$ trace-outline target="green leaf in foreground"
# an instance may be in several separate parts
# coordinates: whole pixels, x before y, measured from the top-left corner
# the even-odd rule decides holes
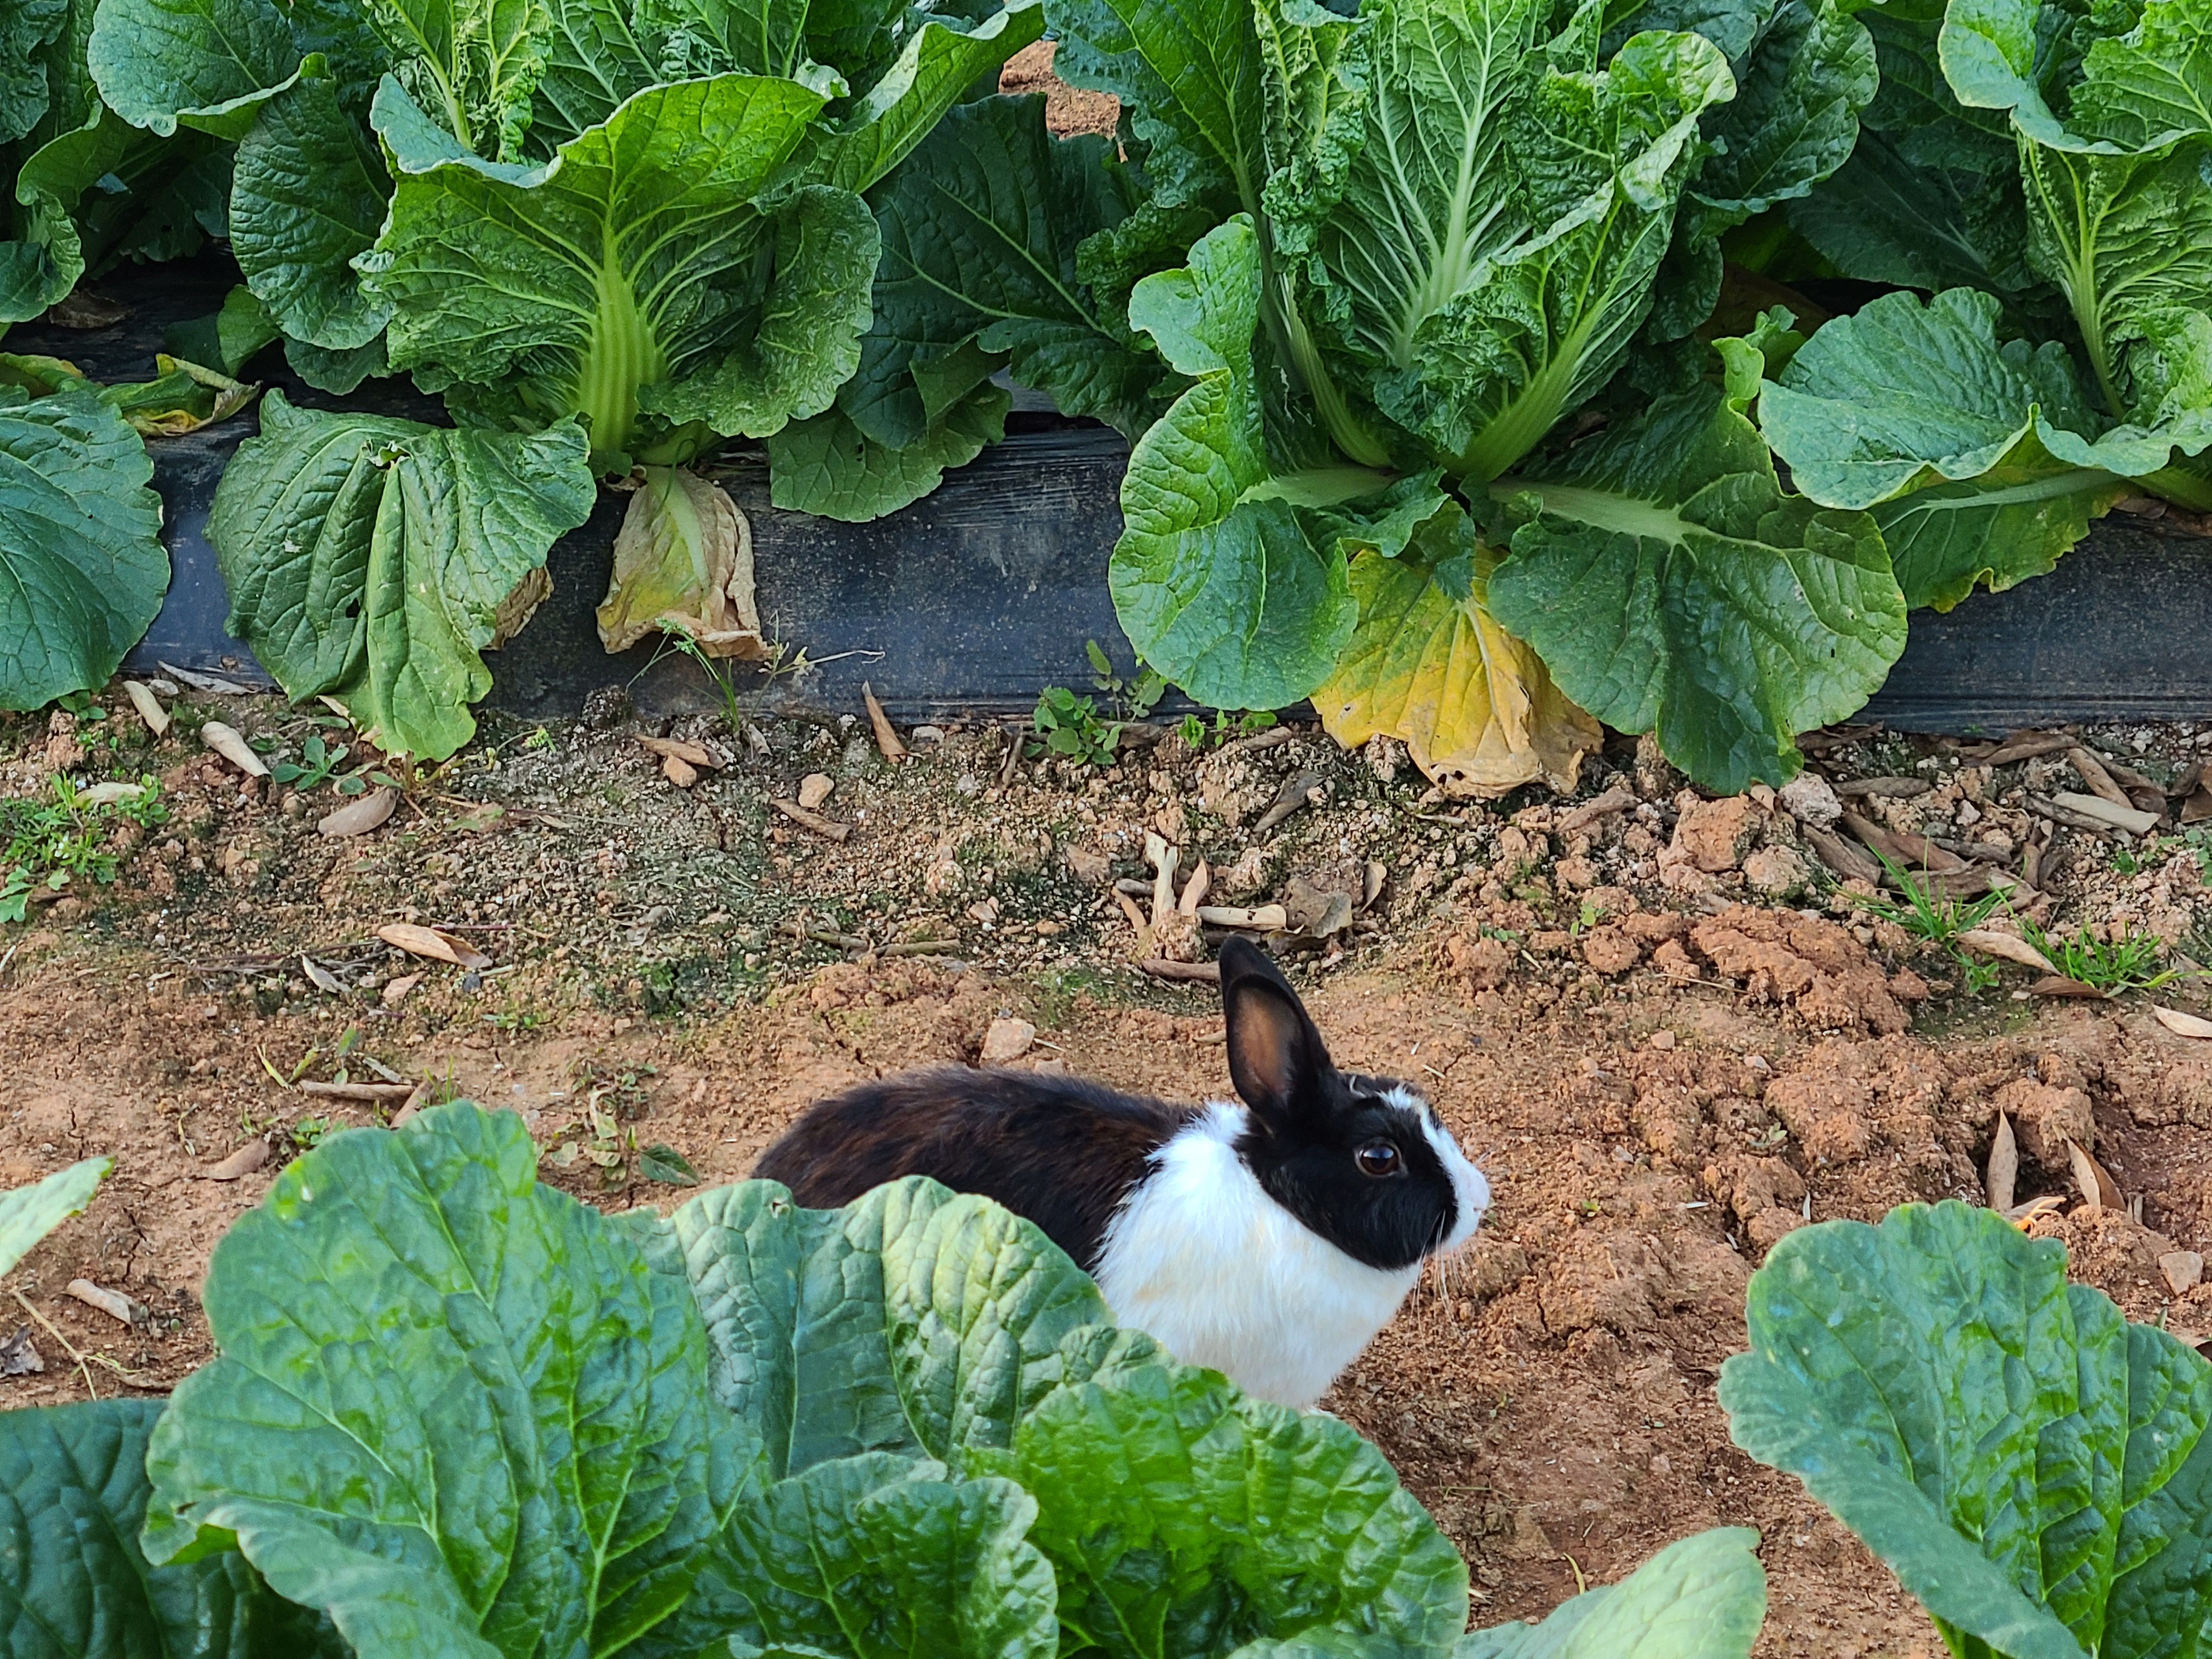
[[[146,1466],[155,1489],[144,1536],[149,1559],[173,1560],[210,1532],[228,1533],[276,1590],[328,1613],[359,1656],[618,1654],[665,1619],[684,1598],[696,1553],[717,1522],[708,1498],[709,1404],[704,1338],[692,1299],[589,1208],[536,1182],[534,1149],[520,1118],[460,1103],[426,1111],[399,1131],[360,1130],[335,1136],[292,1165],[215,1249],[204,1299],[221,1357],[182,1383],[156,1431]]]
[[[771,499],[775,507],[853,522],[865,522],[897,510],[933,492],[947,471],[964,465],[1002,436],[1012,394],[986,382],[973,387],[925,423],[912,440],[896,444],[877,441],[840,402],[825,413],[792,423],[766,441],[771,464]]]
[[[33,400],[0,386],[0,708],[33,709],[57,697],[104,684],[156,616],[169,579],[169,556],[159,539],[161,503],[148,485],[153,468],[139,434],[89,387],[67,390]]]
[[[1177,1364],[1141,1334],[1115,1329],[1092,1283],[1031,1224],[982,1199],[912,1177],[882,1187],[840,1212],[801,1210],[779,1185],[758,1181],[700,1195],[664,1221],[644,1212],[627,1218],[660,1270],[688,1278],[708,1326],[717,1397],[765,1436],[768,1498],[743,1504],[685,1612],[685,1634],[725,1621],[853,1653],[808,1631],[821,1575],[799,1564],[783,1523],[745,1517],[836,1510],[824,1495],[897,1478],[924,1498],[945,1465],[993,1497],[972,1501],[970,1526],[994,1542],[981,1557],[1025,1619],[1036,1599],[1016,1537],[1023,1528],[1056,1575],[1063,1650],[1093,1644],[1131,1659],[1206,1659],[1254,1641],[1340,1656],[1441,1656],[1465,1623],[1465,1566],[1377,1453],[1340,1423],[1249,1401],[1215,1374]],[[746,1563],[776,1559],[799,1603],[780,1618],[746,1586],[760,1575]]]
[[[1747,1312],[1752,1350],[1725,1363],[1719,1390],[1736,1443],[1754,1457],[1794,1474],[1869,1547],[1928,1608],[1954,1650],[2028,1659],[2142,1659],[2198,1652],[2212,1594],[2212,1369],[2166,1332],[2128,1322],[2100,1292],[2067,1283],[2063,1245],[2029,1239],[1996,1214],[1954,1202],[1900,1206],[1878,1226],[1836,1221],[1798,1231],[1778,1244],[1751,1283]]]
[[[2096,441],[2101,427],[2063,345],[1998,340],[1999,301],[1976,289],[1952,289],[1924,304],[1911,292],[1887,295],[1818,330],[1759,398],[1759,427],[1804,495],[1829,507],[1875,508],[1907,605],[1949,609],[1981,582],[1996,592],[2048,570],[2129,488],[2113,468],[2164,466],[2169,447],[2124,430]]]
[[[0,1553],[0,1650],[19,1659],[64,1659],[97,1655],[161,1656],[161,1659],[343,1659],[347,1650],[325,1622],[271,1594],[235,1552],[218,1552],[191,1563],[150,1569],[139,1550],[138,1535],[149,1504],[146,1444],[167,1402],[158,1399],[118,1399],[88,1404],[0,1412],[0,1535],[9,1541]]]
[[[1743,411],[1759,386],[1760,352],[1745,342],[1727,342],[1728,387],[1706,386],[1656,399],[1644,416],[1589,440],[1558,463],[1496,488],[1501,495],[1534,496],[1534,515],[1512,534],[1512,554],[1490,578],[1491,611],[1509,631],[1534,646],[1564,692],[1599,720],[1626,732],[1656,731],[1665,753],[1706,788],[1731,793],[1758,780],[1781,784],[1802,765],[1794,734],[1851,714],[1881,683],[1905,643],[1905,607],[1879,531],[1868,514],[1823,507],[1781,489],[1766,445]]]
[[[219,486],[208,530],[233,601],[229,623],[295,700],[324,693],[337,697],[390,753],[445,758],[474,732],[467,706],[488,692],[491,678],[478,653],[509,636],[544,590],[543,563],[554,538],[586,519],[596,499],[582,433],[570,422],[530,436],[432,428],[401,419],[297,410],[273,393],[263,404],[261,435],[242,445]]]
[[[1045,20],[1042,0],[1008,0],[971,27],[942,14],[922,21],[873,85],[835,120],[820,124],[810,132],[794,172],[805,180],[861,192],[885,176],[934,131],[948,112],[987,75],[994,81],[1007,59],[1043,34]]]
[[[763,1436],[773,1477],[796,1474],[823,1461],[880,1450],[950,1459],[963,1448],[1010,1443],[1015,1422],[1062,1376],[1061,1338],[1109,1317],[1093,1284],[1030,1224],[987,1201],[914,1178],[882,1187],[840,1212],[802,1210],[777,1183],[756,1181],[702,1194],[664,1220],[642,1212],[628,1218],[661,1269],[687,1277],[709,1333],[716,1397]]]
[[[1510,106],[1507,151],[1480,180],[1489,198],[1462,203],[1470,224],[1505,206],[1532,216],[1509,246],[1492,252],[1450,244],[1451,263],[1394,304],[1403,340],[1374,383],[1375,403],[1478,484],[1512,468],[1566,415],[1612,378],[1652,307],[1653,283],[1673,234],[1675,209],[1698,154],[1699,118],[1734,97],[1736,85],[1720,50],[1698,34],[1655,32],[1632,38],[1601,71],[1566,67],[1593,56],[1603,7],[1588,3],[1541,56],[1547,67]],[[1457,150],[1463,114],[1448,76],[1418,104],[1425,120],[1445,130],[1427,141],[1445,156]],[[1387,247],[1381,216],[1391,208],[1388,191],[1373,203],[1349,197],[1368,223],[1350,228]],[[1435,175],[1449,181],[1458,171],[1446,164]]]
[[[843,1659],[908,1659],[908,1656],[989,1656],[991,1659],[1054,1659],[1060,1646],[1053,1569],[1026,1535],[1037,1501],[1011,1482],[988,1479],[953,1481],[943,1463],[874,1452],[818,1464],[769,1488],[758,1503],[741,1504],[732,1515],[726,1571],[752,1607],[731,1650],[742,1655],[748,1638],[769,1645],[769,1651],[817,1652]]]
[[[1333,1420],[1251,1400],[1212,1372],[1133,1357],[1095,1365],[1080,1339],[1068,1343],[1077,1374],[1019,1421],[1011,1451],[970,1453],[969,1467],[1010,1477],[1041,1498],[1033,1537],[1059,1572],[1060,1622],[1074,1637],[1114,1659],[1178,1659],[1231,1653],[1252,1641],[1270,1650],[1387,1658],[1444,1652],[1466,1624],[1466,1565],[1374,1448]],[[1093,1352],[1109,1349],[1115,1333],[1091,1333]]]
[[[678,1150],[662,1143],[656,1143],[643,1148],[640,1155],[640,1170],[647,1179],[665,1184],[693,1188],[700,1184],[700,1176],[692,1164]]]
[[[390,305],[365,288],[352,263],[369,252],[385,222],[391,190],[383,159],[356,118],[343,106],[334,82],[316,77],[301,81],[273,97],[239,147],[234,166],[228,221],[232,246],[248,287],[291,338],[332,351],[357,349],[379,337],[390,315]]]
[[[1333,538],[1316,547],[1291,503],[1297,481],[1277,477],[1267,454],[1253,349],[1261,308],[1259,244],[1249,216],[1239,214],[1193,246],[1188,268],[1146,277],[1132,291],[1131,325],[1152,335],[1171,367],[1197,380],[1136,444],[1121,492],[1125,529],[1112,555],[1108,578],[1119,618],[1139,658],[1202,703],[1232,708],[1283,707],[1310,693],[1330,672],[1357,620],[1342,546]],[[1380,480],[1370,476],[1349,495],[1371,489]]]
[[[0,1193],[0,1275],[4,1275],[32,1249],[68,1218],[82,1212],[114,1164],[112,1158],[100,1157],[82,1160],[35,1183]]]
[[[302,64],[290,22],[274,0],[100,0],[87,47],[87,65],[106,103],[125,120],[163,137],[184,126],[233,142],[245,136],[264,101],[297,76]]]
[[[1619,1583],[1571,1598],[1539,1625],[1509,1624],[1469,1633],[1455,1648],[1453,1659],[1745,1659],[1759,1633],[1765,1608],[1765,1577],[1755,1552],[1759,1535],[1750,1528],[1710,1529],[1668,1547]]]
[[[172,325],[164,334],[164,345],[171,356],[220,370],[226,375],[235,376],[262,350],[283,337],[283,332],[259,299],[243,285],[231,289],[217,313]]]

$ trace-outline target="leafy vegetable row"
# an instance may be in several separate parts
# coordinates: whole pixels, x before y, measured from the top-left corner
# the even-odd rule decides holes
[[[823,410],[859,363],[880,244],[863,191],[899,163],[947,108],[1042,30],[1037,0],[1018,0],[976,18],[896,0],[787,0],[760,9],[699,0],[29,0],[0,32],[0,137],[15,140],[16,239],[0,249],[0,323],[37,314],[106,259],[185,252],[204,230],[226,235],[246,282],[204,332],[226,374],[279,337],[297,374],[335,396],[392,371],[443,397],[460,430],[267,402],[263,431],[229,466],[211,527],[240,630],[291,696],[333,695],[394,754],[447,755],[473,730],[465,708],[489,684],[480,656],[528,617],[550,542],[589,514],[598,477],[646,468],[631,538],[683,568],[673,616],[701,629],[710,605],[693,563],[737,563],[735,549],[702,547],[693,500],[665,471],[732,436],[762,438]],[[27,537],[29,580],[0,586],[35,647],[0,663],[0,702],[27,706],[104,677],[149,620],[161,582],[101,580],[166,567],[126,464],[110,457],[119,422],[75,437],[88,471],[106,466],[113,533],[75,543]],[[17,407],[88,420],[95,394],[74,387]],[[38,441],[0,422],[0,455],[32,464]],[[31,484],[0,491],[0,509],[26,518],[45,503]],[[156,236],[189,178],[193,230]],[[127,201],[145,234],[98,240]]]
[[[1668,755],[1717,790],[1796,770],[1795,732],[1856,710],[1902,650],[1906,611],[2044,570],[2124,495],[2212,506],[2200,453],[2212,439],[2212,99],[2205,93],[2206,12],[2192,0],[2106,6],[1747,0],[1679,9],[1662,0],[1369,0],[1352,18],[1312,5],[1048,0],[1063,76],[1123,100],[1121,189],[1041,188],[1036,111],[1002,102],[960,109],[878,199],[887,245],[872,351],[977,346],[1137,437],[1111,577],[1121,619],[1142,657],[1200,698],[1237,707],[1310,695],[1340,739],[1397,734],[1432,775],[1479,793],[1571,778],[1596,726],[1656,732]],[[1846,278],[1909,287],[1802,338],[1828,313],[1779,283]],[[1121,306],[1131,262],[1178,245],[1205,229],[1182,269],[1146,276]],[[1111,156],[1046,144],[1054,167],[1114,179]],[[1125,394],[1158,394],[1158,362],[1188,384],[1164,416]],[[1790,313],[1747,329],[1759,295]]]
[[[263,429],[231,465],[211,525],[240,631],[292,696],[334,696],[395,752],[441,757],[466,739],[489,648],[528,617],[547,546],[591,513],[598,480],[636,475],[600,625],[610,647],[672,627],[728,655],[762,652],[743,517],[690,464],[738,438],[764,442],[780,506],[858,520],[908,505],[1004,433],[1006,374],[1133,440],[1110,588],[1143,661],[1203,702],[1273,708],[1310,696],[1342,741],[1391,732],[1454,790],[1571,784],[1600,726],[1647,732],[1702,784],[1726,791],[1796,769],[1796,732],[1856,711],[1903,650],[1907,612],[2045,569],[2128,495],[2212,511],[2212,19],[2200,0],[1367,0],[1349,14],[1306,0],[1018,0],[986,14],[886,0],[25,0],[0,33],[0,134],[14,145],[15,238],[0,249],[0,319],[32,315],[105,260],[173,254],[224,234],[246,280],[198,336],[222,384],[274,340],[307,382],[336,396],[392,372],[443,398],[459,430],[267,401]],[[159,555],[112,417],[88,387],[0,406],[0,462],[29,471],[58,422],[71,465],[109,479],[98,525],[48,538],[33,582],[0,594],[32,644],[0,660],[0,701],[32,702],[108,667],[156,596]],[[993,95],[999,67],[1050,27],[1061,76],[1119,100],[1117,137],[1053,137],[1041,98]],[[54,508],[28,482],[5,485],[0,511],[41,524]]]
[[[805,1212],[765,1182],[705,1193],[664,1221],[646,1211],[611,1220],[534,1182],[534,1151],[519,1119],[458,1103],[401,1129],[342,1134],[295,1164],[216,1249],[204,1296],[221,1354],[167,1405],[133,1401],[0,1413],[0,1632],[13,1653],[496,1655],[1056,1656],[1547,1656],[1635,1650],[1659,1659],[1743,1659],[1765,1609],[1753,1533],[1723,1529],[1677,1544],[1621,1585],[1576,1598],[1546,1623],[1466,1635],[1466,1567],[1376,1451],[1335,1419],[1261,1404],[1111,1324],[1091,1283],[1028,1223],[918,1179],[887,1186],[842,1212]]]

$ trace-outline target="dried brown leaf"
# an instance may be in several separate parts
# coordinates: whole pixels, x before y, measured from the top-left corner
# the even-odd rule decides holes
[[[702,744],[691,741],[653,736],[640,735],[635,739],[641,747],[659,757],[680,760],[693,767],[711,769],[718,764],[712,753]]]
[[[466,942],[426,927],[403,922],[388,924],[377,929],[377,938],[410,955],[442,962],[467,969],[478,969],[490,965],[490,958]]]
[[[2106,1000],[2106,993],[2084,982],[2062,975],[2054,975],[2038,981],[2029,988],[2030,993],[2038,997],[2066,999]]]
[[[2045,955],[2019,936],[1995,929],[1966,929],[1956,935],[1958,944],[1981,954],[1994,957],[2036,970],[2047,976],[2057,976],[2057,969]]]
[[[2098,823],[2138,835],[2148,833],[2159,822],[2159,814],[2144,811],[2126,802],[2116,803],[2100,795],[2057,791],[2050,798],[2054,805]]]
[[[720,487],[684,469],[652,467],[633,496],[617,534],[608,593],[597,611],[598,631],[610,653],[623,650],[656,630],[686,635],[709,657],[759,660],[771,654],[757,616],[751,532],[749,522]]]
[[[2083,1197],[2085,1207],[2093,1214],[2106,1209],[2124,1212],[2127,1205],[2115,1181],[2087,1152],[2069,1137],[2063,1137],[2069,1153],[2074,1179]]]
[[[842,843],[850,836],[850,824],[828,819],[793,802],[771,798],[769,805],[787,817],[817,834]]]
[[[2212,1022],[2195,1015],[2159,1006],[2153,1005],[2151,1012],[2159,1023],[2174,1034],[2187,1038],[2212,1041]]]
[[[71,1279],[64,1288],[66,1294],[82,1304],[105,1314],[127,1327],[135,1327],[145,1322],[149,1316],[146,1308],[126,1295],[82,1278]]]
[[[1923,836],[1892,831],[1853,811],[1846,811],[1840,820],[1861,842],[1909,871],[1945,874],[1960,872],[1967,868],[1967,861],[1938,846]]]
[[[1984,1183],[1988,1207],[2001,1212],[2013,1208],[2019,1160],[2016,1139],[2008,1115],[2001,1112],[1985,1169]]]
[[[388,787],[380,787],[336,809],[319,821],[318,828],[319,834],[331,838],[347,838],[370,833],[389,821],[396,808],[398,792]]]
[[[1979,763],[1995,767],[2061,752],[2077,746],[2078,740],[2069,736],[2025,729],[2009,735],[1990,752],[1979,757]]]
[[[267,766],[236,729],[223,722],[210,721],[203,725],[199,734],[204,745],[250,776],[266,777],[269,772]]]
[[[1219,983],[1220,966],[1215,962],[1192,963],[1160,959],[1139,960],[1135,965],[1148,975],[1163,980],[1188,982]]]
[[[1846,880],[1859,880],[1877,887],[1885,875],[1879,863],[1857,844],[1829,830],[1810,824],[1800,824],[1800,833],[1830,871]]]
[[[869,684],[864,681],[862,687],[864,702],[880,752],[887,761],[896,763],[907,757],[907,747],[899,737]]]
[[[141,719],[156,738],[165,736],[173,720],[150,688],[136,680],[125,680],[123,684],[125,693]]]
[[[10,1376],[43,1372],[45,1369],[43,1360],[32,1342],[28,1324],[19,1324],[13,1336],[0,1341],[0,1376]]]
[[[270,1149],[266,1139],[258,1137],[243,1144],[219,1163],[198,1173],[205,1179],[227,1182],[237,1180],[264,1166],[270,1154]]]
[[[1837,781],[1832,787],[1838,797],[1878,797],[1888,799],[1911,799],[1929,792],[1933,787],[1926,779],[1904,776],[1879,776],[1869,778]]]

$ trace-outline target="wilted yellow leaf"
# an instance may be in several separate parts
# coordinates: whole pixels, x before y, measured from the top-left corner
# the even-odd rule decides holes
[[[769,655],[756,608],[750,532],[745,518],[721,488],[682,468],[650,467],[633,497],[615,543],[613,571],[607,595],[596,612],[599,633],[608,652],[621,652],[656,629],[687,633],[709,656],[759,659]]]
[[[1486,553],[1431,564],[1411,556],[1390,559],[1370,550],[1354,556],[1349,580],[1361,614],[1354,633],[1332,677],[1311,696],[1327,730],[1343,745],[1356,746],[1378,732],[1401,738],[1424,774],[1450,794],[1492,799],[1534,781],[1565,793],[1574,788],[1581,759],[1602,740],[1599,724],[1560,693],[1531,647],[1504,632],[1484,608],[1484,592],[1492,557]]]

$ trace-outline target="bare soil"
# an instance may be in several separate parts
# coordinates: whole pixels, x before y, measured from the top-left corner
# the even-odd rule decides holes
[[[210,1353],[196,1295],[213,1244],[295,1147],[390,1109],[303,1094],[298,1081],[414,1079],[522,1113],[547,1152],[546,1179],[609,1207],[681,1200],[643,1176],[638,1149],[665,1143],[713,1183],[741,1178],[772,1134],[814,1097],[866,1077],[977,1054],[994,1019],[1027,1019],[1037,1036],[1020,1058],[1184,1099],[1229,1090],[1212,991],[1134,972],[1131,957],[1204,943],[1138,938],[1111,884],[1144,880],[1146,832],[1209,864],[1212,902],[1285,902],[1292,920],[1276,939],[1341,1063],[1419,1081],[1491,1176],[1498,1201],[1474,1248],[1433,1274],[1325,1403],[1373,1438],[1468,1557],[1483,1623],[1538,1613],[1698,1528],[1741,1522],[1761,1529],[1773,1603],[1760,1654],[1936,1659],[1942,1646],[1910,1598],[1797,1486],[1736,1453],[1713,1396],[1720,1362],[1741,1345],[1747,1275],[1790,1226],[1954,1195],[1974,1200],[2001,1106],[2022,1141],[2019,1193],[2069,1200],[2033,1224],[2068,1240],[2075,1271],[2138,1318],[2212,1331],[2212,1291],[2172,1291],[2159,1255],[2212,1248],[2212,1048],[2167,1032],[2145,999],[2039,1000],[2024,969],[1977,991],[1960,966],[1823,882],[1771,794],[1703,804],[1633,744],[1593,761],[1580,796],[1632,803],[1593,817],[1545,797],[1479,805],[1440,798],[1387,744],[1350,756],[1305,732],[1193,747],[1174,734],[1133,745],[1113,769],[1006,758],[1003,727],[916,731],[894,768],[852,717],[756,726],[697,717],[641,732],[611,696],[591,726],[492,729],[460,759],[418,779],[380,831],[336,841],[314,826],[338,800],[241,780],[190,736],[212,714],[294,754],[308,727],[272,700],[186,696],[159,744],[110,696],[102,719],[0,718],[0,799],[50,799],[54,775],[159,777],[168,821],[113,830],[114,884],[77,883],[0,940],[0,1188],[109,1152],[119,1170],[89,1212],[29,1256],[7,1284],[87,1361],[26,1318],[46,1370],[0,1379],[0,1408],[171,1385]],[[2189,847],[2061,832],[2039,874],[2045,915],[2154,937],[2169,967],[2195,967],[2212,905]],[[1932,787],[1880,807],[1902,831],[1967,806],[1984,836],[2047,777],[1974,766],[1957,746],[1859,732],[1820,751],[1831,777],[1908,773]],[[404,957],[374,936],[397,920],[443,927],[493,958],[476,973]],[[2203,751],[2197,733],[2090,734],[2169,780]],[[2083,1139],[2141,1215],[2080,1204],[2060,1137]],[[830,842],[774,810],[816,771],[836,783],[819,811],[852,832]],[[699,741],[719,764],[678,790],[638,735]],[[63,1293],[80,1275],[136,1297],[149,1317],[129,1329]],[[265,1167],[227,1182],[209,1172],[256,1139],[273,1146]],[[2188,977],[2154,994],[2167,1006],[2203,1008]]]

